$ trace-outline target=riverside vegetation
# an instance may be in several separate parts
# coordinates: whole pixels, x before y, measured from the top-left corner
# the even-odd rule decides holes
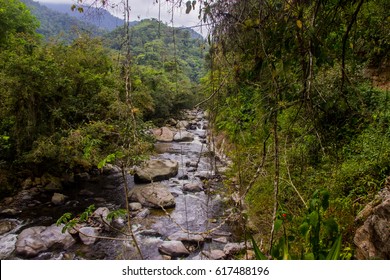
[[[390,176],[389,49],[389,1],[383,0],[249,1],[182,1],[190,14],[199,11],[201,21],[211,28],[206,43],[185,29],[173,29],[155,20],[143,20],[130,30],[119,28],[96,39],[82,34],[72,41],[44,40],[36,31],[39,23],[19,0],[0,0],[0,189],[2,197],[14,194],[24,179],[48,174],[59,177],[93,170],[110,155],[115,154],[126,160],[126,166],[140,163],[152,150],[151,136],[145,131],[155,125],[162,126],[167,119],[182,109],[198,105],[208,110],[213,147],[224,152],[233,161],[224,181],[225,192],[232,195],[234,208],[241,218],[242,240],[252,240],[257,258],[288,259],[314,259],[389,258],[389,250],[378,253],[379,240],[369,239],[374,249],[366,253],[355,235],[366,222],[366,218],[377,210],[378,193],[390,187],[386,179]],[[378,214],[380,218],[373,230],[386,245],[389,217]],[[367,215],[360,214],[368,205],[372,208]]]

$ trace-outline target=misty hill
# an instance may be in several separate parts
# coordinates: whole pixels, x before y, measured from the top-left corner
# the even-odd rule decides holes
[[[54,11],[43,5],[37,2],[30,0],[21,0],[21,2],[24,2],[31,11],[32,14],[37,18],[40,23],[40,26],[37,30],[37,32],[43,35],[47,38],[61,36],[63,40],[69,41],[77,37],[77,32],[86,32],[91,34],[95,36],[104,34],[104,30],[100,29],[94,25],[84,22],[66,14]]]
[[[118,27],[123,26],[124,20],[114,16],[106,10],[101,8],[98,8],[83,6],[84,11],[85,12],[81,13],[76,10],[72,11],[71,9],[71,5],[67,4],[47,3],[41,3],[50,9],[63,14],[66,14],[88,24],[90,24],[104,30],[111,31]],[[135,24],[138,22],[133,22],[130,26]]]

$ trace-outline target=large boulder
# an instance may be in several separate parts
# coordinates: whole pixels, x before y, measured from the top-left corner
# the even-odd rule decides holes
[[[177,175],[179,167],[178,162],[174,160],[162,159],[154,159],[145,162],[139,167],[135,167],[135,172],[134,179],[135,183],[147,183],[165,180]]]
[[[179,121],[176,125],[176,128],[183,130],[188,128],[189,126],[189,122],[184,120],[181,120],[183,121]]]
[[[168,189],[168,188],[161,184],[157,183],[152,184],[136,186],[130,191],[129,196],[130,201],[142,203],[141,204],[146,207],[157,208],[165,207],[164,208],[175,207],[175,201],[174,197]]]
[[[370,203],[361,211],[356,219],[356,222],[363,222],[363,225],[358,228],[354,237],[354,242],[356,246],[356,259],[390,259],[390,182],[385,189]]]
[[[47,228],[43,226],[36,226],[38,227],[33,227],[25,229],[19,234],[18,239],[15,245],[16,247],[16,254],[26,257],[33,257],[37,256],[41,252],[45,251],[48,249],[45,243],[41,238],[40,234]]]
[[[192,192],[199,192],[203,191],[203,186],[201,182],[192,182],[194,183],[189,183],[184,185],[183,187],[183,191]]]
[[[153,129],[152,132],[154,136],[157,141],[166,142],[172,142],[174,138],[174,134],[172,130],[167,127],[160,127],[162,128]]]
[[[45,227],[43,226],[31,227],[24,230],[19,234],[16,244],[16,254],[19,255],[30,258],[36,256],[40,253],[46,251],[52,247],[55,246],[66,249],[73,245],[75,241],[71,235],[68,232],[62,233],[63,225],[61,226],[51,225],[53,226]]]
[[[160,245],[158,249],[159,249],[160,253],[171,256],[172,257],[184,257],[189,255],[190,254],[189,252],[181,241],[165,241]]]
[[[192,142],[194,139],[194,134],[184,130],[179,130],[174,136],[173,140],[179,142]]]

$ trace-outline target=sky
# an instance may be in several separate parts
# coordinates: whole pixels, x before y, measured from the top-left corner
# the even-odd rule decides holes
[[[147,18],[158,18],[159,10],[159,4],[154,0],[128,0],[131,7],[130,17],[130,21],[146,19]],[[193,10],[188,14],[185,13],[185,1],[183,1],[183,7],[180,9],[174,9],[174,15],[173,22],[174,26],[184,26],[188,27],[195,26],[200,24],[200,20],[198,18],[198,9]],[[167,4],[166,0],[160,0],[161,4],[161,14],[160,19],[165,23],[172,25],[172,9],[171,4]],[[76,3],[76,0],[33,0],[42,3],[63,3],[71,5]],[[111,13],[123,19],[123,12],[121,12],[121,8],[114,9],[108,9]],[[122,2],[120,0],[109,0],[109,2],[113,4]],[[89,3],[93,2],[93,0],[84,0],[83,2]],[[193,28],[195,29],[199,32],[199,28]]]

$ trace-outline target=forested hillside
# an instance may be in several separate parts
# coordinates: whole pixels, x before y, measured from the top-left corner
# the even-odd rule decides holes
[[[97,27],[106,31],[111,31],[115,29],[124,25],[124,19],[114,16],[104,9],[100,9],[92,7],[86,6],[81,6],[82,10],[78,11],[77,9],[72,9],[71,5],[67,4],[55,3],[44,3],[40,4],[43,5],[54,11],[74,17],[81,21],[86,23]],[[131,23],[136,23],[136,20]]]
[[[93,24],[80,20],[73,16],[55,11],[38,2],[31,0],[21,0],[21,2],[25,3],[28,7],[33,15],[37,18],[40,24],[37,30],[38,33],[43,35],[46,39],[57,37],[63,40],[68,42],[78,37],[82,33],[88,33],[94,36],[101,35],[103,34],[105,30]],[[71,7],[68,7],[69,11]]]

